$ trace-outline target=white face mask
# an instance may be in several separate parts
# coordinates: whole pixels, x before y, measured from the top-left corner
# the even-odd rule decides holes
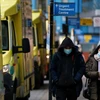
[[[100,50],[97,55],[98,55],[99,58],[100,56]]]
[[[100,50],[98,53],[94,55],[94,58],[98,61],[100,61]]]

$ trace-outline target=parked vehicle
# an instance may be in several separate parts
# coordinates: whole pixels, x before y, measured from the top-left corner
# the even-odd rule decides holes
[[[30,89],[33,89],[35,84],[34,83],[34,71],[33,60],[33,56],[31,56],[33,52],[33,42],[32,23],[32,11],[31,0],[10,0],[12,1],[6,0],[0,0],[1,2],[1,8],[2,32],[2,40],[3,58],[3,72],[7,74],[4,75],[4,82],[6,90],[5,99],[6,100],[16,100],[14,99],[28,100],[28,98],[30,95]],[[9,98],[12,97],[14,98]]]
[[[34,41],[33,42],[34,46],[33,51],[34,64],[35,68],[35,88],[40,88],[40,87],[43,83],[44,77],[46,73],[47,62],[46,55],[46,20],[45,16],[42,11],[43,10],[33,10],[32,13],[32,20],[33,34]]]
[[[2,69],[3,65],[2,54],[2,32],[1,34],[2,30],[1,32],[2,27],[1,26],[1,17],[0,19],[0,100],[4,100],[4,94],[5,92],[4,85],[3,72],[3,67]],[[0,14],[1,16],[1,12],[0,10]],[[1,6],[1,2],[0,4]]]

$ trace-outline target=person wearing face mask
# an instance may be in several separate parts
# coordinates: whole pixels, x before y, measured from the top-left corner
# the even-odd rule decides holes
[[[100,100],[100,45],[98,45],[95,50],[91,53],[89,58],[88,59],[86,63],[86,70],[85,75],[88,79],[89,77],[89,86],[90,96],[89,100]]]
[[[78,51],[77,46],[75,46],[71,39],[67,37],[62,41],[62,42],[57,51],[53,56],[51,61],[50,64],[50,74],[52,78],[53,86],[52,86],[55,91],[55,95],[54,95],[56,98],[56,100],[77,100],[77,97],[79,97],[82,87],[82,77],[85,71],[85,64],[82,54]]]

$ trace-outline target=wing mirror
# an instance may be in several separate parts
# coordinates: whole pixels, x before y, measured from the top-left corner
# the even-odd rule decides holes
[[[27,38],[23,38],[22,41],[22,46],[13,46],[13,54],[16,53],[26,53],[30,52],[30,46],[29,39]]]

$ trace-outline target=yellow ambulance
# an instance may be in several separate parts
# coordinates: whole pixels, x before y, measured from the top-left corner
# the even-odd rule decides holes
[[[35,70],[35,88],[40,88],[40,87],[43,83],[44,78],[46,73],[47,62],[46,55],[46,18],[42,10],[40,9],[36,10],[33,10],[32,13],[32,20],[33,36],[34,40],[33,42],[34,46],[33,51],[34,64]]]
[[[33,89],[35,84],[34,83],[34,73],[33,58],[32,53],[33,55],[33,42],[32,23],[32,11],[31,0],[0,0],[1,2],[1,8],[2,32],[2,46],[3,52],[2,50],[3,58],[3,64],[4,82],[6,91],[5,96],[5,100],[13,100],[19,99],[24,100],[28,100],[28,98],[30,95],[30,89]],[[8,79],[8,75],[9,77],[9,82]],[[9,98],[12,97],[11,99]]]

